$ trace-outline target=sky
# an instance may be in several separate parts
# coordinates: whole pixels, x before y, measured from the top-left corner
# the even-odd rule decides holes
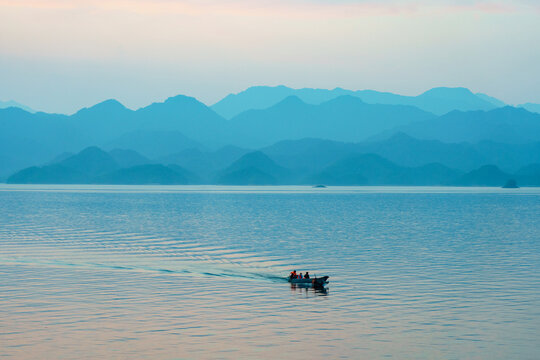
[[[293,87],[368,89],[415,95],[436,86],[461,86],[496,97],[510,104],[540,101],[540,0],[424,0],[55,0],[0,0],[0,101],[14,100],[36,109],[49,112],[69,113],[113,97],[132,109],[179,94],[191,95],[211,105],[229,93],[236,93],[254,85],[285,85]]]

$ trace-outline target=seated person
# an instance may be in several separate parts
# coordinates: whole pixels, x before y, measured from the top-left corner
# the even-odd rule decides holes
[[[310,277],[309,272],[306,272],[304,276],[305,279],[309,279]]]
[[[302,273],[300,273],[298,278],[301,279],[303,279],[303,277]]]
[[[293,270],[290,274],[290,279],[296,279],[297,277],[296,270]]]

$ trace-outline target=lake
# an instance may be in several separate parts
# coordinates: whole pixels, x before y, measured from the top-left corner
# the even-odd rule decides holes
[[[536,359],[540,350],[540,189],[393,187],[333,187],[318,189],[307,187],[123,186],[49,186],[1,184],[0,189],[0,356],[15,359],[56,358],[249,359],[393,358],[498,359]],[[291,270],[331,276],[327,291],[291,287],[284,279]]]

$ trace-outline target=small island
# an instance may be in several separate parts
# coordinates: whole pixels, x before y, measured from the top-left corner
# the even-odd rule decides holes
[[[507,189],[514,188],[519,188],[519,186],[517,184],[516,180],[512,179],[509,179],[502,188],[509,188]]]

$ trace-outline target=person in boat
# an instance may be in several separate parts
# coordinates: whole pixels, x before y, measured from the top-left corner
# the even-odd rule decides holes
[[[293,270],[290,274],[290,279],[296,279],[297,277],[297,275],[296,270]]]
[[[304,279],[309,279],[310,277],[309,272],[306,271],[305,276],[304,274]]]
[[[298,279],[303,279],[303,275],[304,274],[300,273]]]

